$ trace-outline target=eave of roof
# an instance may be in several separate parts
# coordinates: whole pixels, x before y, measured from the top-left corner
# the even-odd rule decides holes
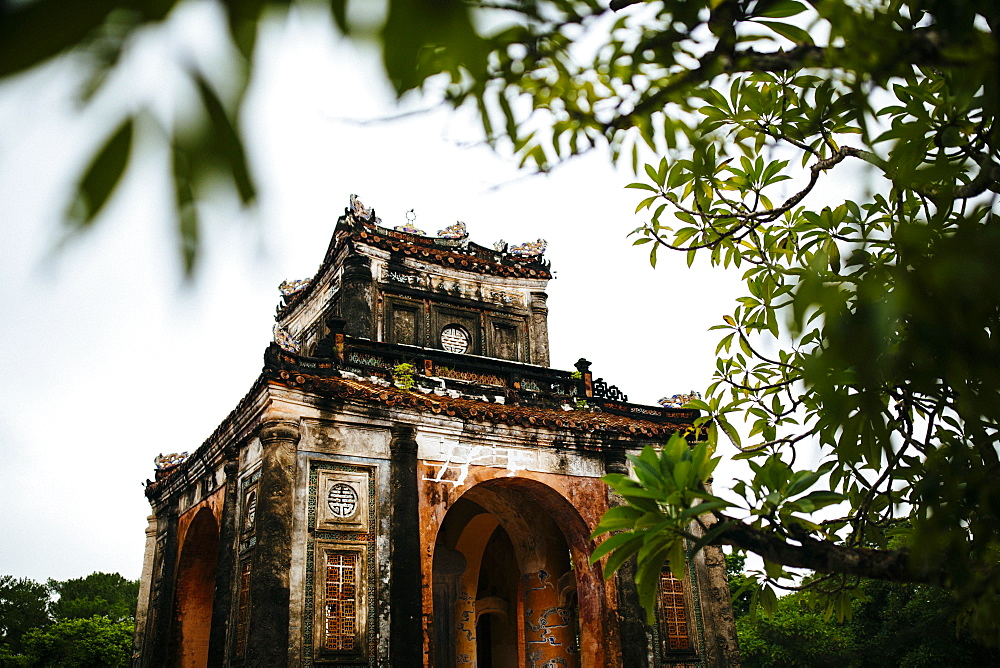
[[[543,428],[590,434],[596,433],[612,435],[616,438],[665,438],[676,432],[695,428],[689,422],[661,423],[607,413],[584,410],[564,410],[532,406],[500,404],[464,397],[443,396],[402,390],[353,379],[305,374],[292,374],[286,372],[271,380],[279,384],[336,399],[409,409],[481,422],[513,426]]]

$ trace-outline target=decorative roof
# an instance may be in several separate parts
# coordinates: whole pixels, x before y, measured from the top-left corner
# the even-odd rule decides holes
[[[591,412],[587,410],[566,410],[531,406],[496,403],[465,397],[441,396],[401,390],[383,383],[370,382],[365,380],[296,373],[283,370],[272,380],[286,386],[324,394],[338,399],[375,403],[390,407],[410,408],[418,411],[459,417],[467,420],[526,427],[538,427],[631,437],[664,438],[675,432],[694,428],[689,422],[661,423],[604,412]]]
[[[548,243],[543,239],[515,245],[502,241],[489,248],[470,242],[466,224],[460,221],[439,231],[437,237],[427,236],[412,224],[415,218],[408,212],[407,224],[393,229],[385,227],[373,208],[367,207],[352,193],[349,205],[340,218],[324,260],[315,276],[320,277],[334,260],[345,243],[353,243],[377,248],[421,261],[449,268],[502,277],[515,277],[546,280],[551,278],[550,263],[542,259]],[[277,318],[281,318],[316,287],[317,280],[313,280],[293,293],[284,296],[285,303],[278,307]]]

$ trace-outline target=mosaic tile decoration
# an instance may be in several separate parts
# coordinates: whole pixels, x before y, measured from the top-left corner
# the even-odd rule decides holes
[[[465,223],[461,221],[457,221],[457,222],[437,232],[439,237],[451,239],[463,239],[469,236]]]
[[[317,540],[364,543],[368,544],[367,563],[361,571],[366,575],[364,582],[356,585],[367,587],[367,661],[358,660],[357,665],[377,666],[377,596],[376,592],[377,568],[374,532],[328,531],[315,531],[307,538],[306,555],[305,609],[303,619],[303,647],[302,666],[316,666],[313,654],[314,633],[324,631],[313,628],[316,601],[314,597],[316,572],[315,545]],[[375,483],[375,471],[371,468],[331,462],[311,461],[309,471],[307,509],[308,526],[315,526],[318,500],[318,474],[320,470],[367,474],[369,491],[369,526],[377,526]],[[357,553],[345,551],[338,554],[357,557]],[[320,565],[321,571],[326,571],[326,565]]]

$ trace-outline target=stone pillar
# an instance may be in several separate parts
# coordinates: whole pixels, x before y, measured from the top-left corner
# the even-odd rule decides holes
[[[704,633],[704,657],[703,662],[706,667],[717,668],[739,667],[742,663],[736,633],[734,616],[731,603],[731,597],[722,549],[715,545],[707,545],[689,562],[689,568],[700,586],[700,603]],[[702,520],[709,528],[718,521],[712,515],[704,515]],[[696,524],[692,524],[690,530],[697,535],[701,534],[701,528]],[[710,486],[706,486],[711,494]]]
[[[146,643],[147,655],[139,662],[144,666],[164,666],[170,663],[167,656],[174,615],[174,591],[177,556],[179,544],[177,499],[168,501],[168,505],[157,512],[158,521],[157,525],[158,537],[163,536],[162,541],[158,547],[157,564],[154,568],[153,585],[152,603],[148,621],[151,637]]]
[[[437,668],[456,668],[461,638],[459,633],[460,603],[463,593],[462,579],[467,565],[466,559],[462,553],[448,548],[442,545],[436,545],[434,554],[432,570],[433,604],[433,665]],[[469,602],[465,601],[462,607],[467,609]],[[421,665],[418,663],[406,665]],[[475,629],[473,622],[473,634]]]
[[[373,318],[374,296],[373,280],[369,258],[356,252],[347,256],[344,262],[341,280],[341,311],[346,324],[345,331],[347,335],[374,340],[376,338]]]
[[[390,503],[391,507],[390,530],[390,664],[394,666],[421,666],[423,659],[423,639],[421,626],[422,600],[420,533],[418,509],[417,446],[414,426],[397,425],[393,428],[390,446]]]
[[[135,632],[133,644],[133,665],[141,665],[147,631],[146,626],[151,603],[152,585],[156,552],[157,520],[155,513],[147,517],[146,537],[142,572],[140,583],[135,621]]]
[[[215,587],[212,612],[211,629],[208,654],[208,666],[222,666],[226,658],[227,639],[227,629],[234,600],[233,593],[237,555],[237,542],[239,533],[237,508],[239,504],[238,475],[238,462],[235,457],[226,462],[224,467],[226,488],[221,516]]]
[[[530,357],[529,362],[533,364],[548,367],[549,363],[549,345],[547,323],[547,294],[543,292],[532,292],[530,300],[530,330],[529,335]]]
[[[650,629],[645,622],[645,612],[641,606],[635,584],[636,560],[633,556],[621,566],[614,576],[617,594],[617,621],[620,632],[622,665],[638,667],[656,665],[651,656],[652,639]],[[606,474],[627,474],[628,470],[625,450],[608,449],[604,453]],[[624,499],[608,486],[608,508],[624,505]]]
[[[258,495],[257,526],[257,544],[254,551],[250,595],[251,607],[246,655],[248,666],[274,668],[287,667],[289,656],[289,572],[291,565],[291,550],[293,518],[293,504],[297,446],[300,436],[299,422],[294,416],[272,413],[264,416],[259,435],[262,445],[262,461]]]

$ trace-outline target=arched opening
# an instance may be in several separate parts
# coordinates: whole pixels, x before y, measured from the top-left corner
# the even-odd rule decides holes
[[[168,654],[170,665],[185,668],[200,668],[207,665],[219,538],[217,521],[209,508],[202,508],[197,513],[188,528],[180,554],[175,592],[175,615],[170,650]]]
[[[600,643],[604,594],[599,572],[586,561],[591,546],[588,529],[572,505],[558,493],[539,482],[523,478],[507,477],[478,483],[451,505],[437,533],[433,565],[433,649],[435,666],[448,667],[564,666],[570,668],[581,665],[581,641],[589,640],[591,646]]]

